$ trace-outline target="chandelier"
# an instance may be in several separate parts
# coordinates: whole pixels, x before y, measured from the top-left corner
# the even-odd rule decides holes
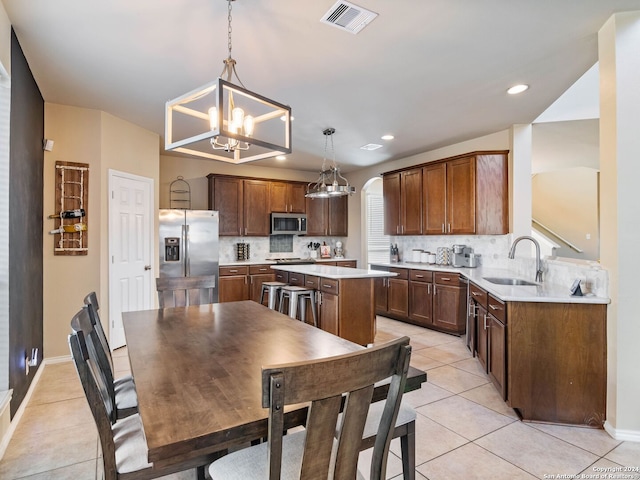
[[[340,170],[337,166],[335,160],[335,154],[333,140],[334,128],[328,128],[322,131],[325,136],[325,144],[322,168],[318,180],[314,183],[309,183],[307,187],[306,197],[313,198],[325,198],[339,196],[352,195],[355,191],[355,187],[350,186],[348,180],[340,174]],[[327,168],[327,149],[329,138],[331,141],[331,150],[333,161],[332,165]]]
[[[236,73],[236,62],[232,57],[232,11],[231,2],[236,0],[228,0],[228,57],[223,61],[224,67],[219,78],[181,96],[166,102],[165,115],[165,150],[172,151],[238,164],[291,153],[291,108],[261,95],[247,90]],[[232,83],[234,76],[237,84]]]

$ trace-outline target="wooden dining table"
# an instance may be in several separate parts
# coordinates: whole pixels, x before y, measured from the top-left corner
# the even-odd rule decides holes
[[[148,446],[148,461],[159,466],[166,466],[241,445],[267,436],[268,411],[261,406],[261,367],[268,365],[311,360],[353,352],[364,347],[301,322],[251,301],[233,302],[122,313],[132,375],[136,386],[139,410]],[[285,419],[287,429],[305,423],[306,407],[301,405],[288,408]],[[410,367],[406,391],[417,389],[426,379],[426,373]],[[384,399],[389,385],[383,382],[374,390],[374,401]]]

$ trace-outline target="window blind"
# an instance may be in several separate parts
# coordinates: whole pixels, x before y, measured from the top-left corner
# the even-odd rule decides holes
[[[367,197],[367,263],[389,262],[390,258],[390,240],[389,236],[384,234],[384,212],[383,195],[375,193],[369,193]]]

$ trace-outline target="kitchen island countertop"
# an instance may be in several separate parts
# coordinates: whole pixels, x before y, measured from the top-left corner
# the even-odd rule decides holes
[[[361,269],[346,267],[342,267],[313,264],[293,265],[279,264],[274,264],[270,267],[275,270],[280,270],[292,273],[295,273],[339,280],[342,279],[368,278],[393,277],[397,275],[396,273],[374,270]]]
[[[248,260],[240,260],[232,261],[220,262],[220,266],[241,266],[245,265],[249,266],[254,265],[275,265],[277,264],[275,259],[252,259]],[[357,261],[357,259],[345,257],[346,258],[339,258],[333,257],[331,258],[318,258],[311,260],[316,263],[311,263],[310,265],[327,263],[341,261],[339,262],[348,261]],[[307,260],[306,258],[301,260]]]

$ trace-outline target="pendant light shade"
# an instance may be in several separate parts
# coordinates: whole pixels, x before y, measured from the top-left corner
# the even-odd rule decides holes
[[[313,198],[327,198],[335,196],[339,196],[352,195],[355,191],[355,187],[349,185],[348,180],[340,174],[340,170],[335,161],[335,154],[332,135],[336,132],[334,128],[328,128],[322,131],[325,136],[325,145],[323,163],[319,178],[315,183],[308,184],[307,188],[306,197]],[[333,158],[333,162],[331,166],[327,167],[326,163],[327,159],[327,149],[329,138],[331,141],[331,149]]]
[[[237,75],[235,67],[236,62],[231,56],[231,0],[228,0],[228,40],[229,56],[223,61],[224,68],[219,78],[167,102],[165,108],[165,149],[201,157],[237,164],[254,161],[291,153],[291,108],[245,88]],[[234,76],[239,85],[231,82]]]

